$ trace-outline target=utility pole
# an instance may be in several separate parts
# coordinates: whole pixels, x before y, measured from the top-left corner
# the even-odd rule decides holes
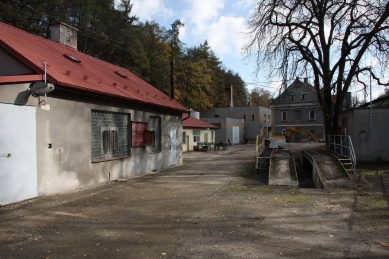
[[[172,47],[171,65],[171,97],[174,101],[174,87],[175,89],[174,84],[174,48]],[[172,45],[173,47],[173,44]]]

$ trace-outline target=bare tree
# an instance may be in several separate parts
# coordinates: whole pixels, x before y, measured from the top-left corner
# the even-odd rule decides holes
[[[249,40],[244,48],[248,57],[255,56],[257,63],[257,69],[268,68],[275,73],[285,79],[285,74],[294,75],[306,74],[314,76],[314,83],[320,104],[323,108],[324,120],[326,134],[335,133],[338,126],[338,115],[341,110],[343,101],[352,83],[358,82],[366,86],[365,80],[371,76],[380,85],[388,85],[382,82],[384,71],[388,64],[389,44],[389,5],[388,0],[359,0],[257,0],[253,14],[249,17]],[[374,68],[369,64],[368,59],[373,59],[379,61]],[[336,95],[336,103],[333,104],[332,95]]]

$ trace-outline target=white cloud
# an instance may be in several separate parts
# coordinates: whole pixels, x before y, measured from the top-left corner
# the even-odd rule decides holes
[[[242,45],[243,39],[242,41],[243,36],[242,33],[245,27],[245,19],[241,17],[225,16],[221,16],[218,21],[212,23],[207,26],[207,30],[202,32],[204,36],[208,41],[211,47],[217,54],[222,56],[227,54],[235,56],[239,56]]]
[[[245,28],[245,18],[228,15],[221,16],[221,12],[225,12],[224,8],[226,0],[199,0],[197,1],[186,1],[190,4],[190,8],[184,11],[181,20],[185,22],[186,29],[184,34],[180,34],[183,38],[188,37],[195,45],[200,44],[207,40],[213,51],[219,56],[226,54],[231,54],[235,56],[239,56],[242,40],[242,35],[240,34]],[[236,5],[245,6],[250,0],[240,0]]]
[[[224,8],[224,1],[222,0],[203,0],[193,1],[189,0],[191,1],[187,1],[190,5],[190,9],[184,11],[183,14],[184,18],[185,18],[191,23],[195,24],[196,27],[202,27],[210,21],[217,19],[220,13],[219,10]]]
[[[170,18],[175,14],[174,11],[166,7],[163,0],[134,0],[132,1],[133,5],[133,8],[131,13],[137,15],[142,21],[146,20],[150,21],[155,20],[158,22],[158,18],[165,20]]]

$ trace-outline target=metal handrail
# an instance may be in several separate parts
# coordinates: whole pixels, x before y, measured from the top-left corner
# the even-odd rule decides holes
[[[353,173],[356,173],[356,156],[354,148],[352,142],[351,137],[348,135],[328,135],[329,141],[329,150],[341,155],[345,156],[350,158],[352,165]],[[336,140],[338,140],[338,144]]]
[[[257,135],[256,140],[256,158],[258,157],[260,153],[264,150],[264,139],[262,135]]]

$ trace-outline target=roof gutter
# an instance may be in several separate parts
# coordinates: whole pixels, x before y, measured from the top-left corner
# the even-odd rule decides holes
[[[184,121],[190,118],[190,111],[186,111],[188,112],[184,112],[188,114],[188,116],[187,117],[182,119],[182,121]]]

